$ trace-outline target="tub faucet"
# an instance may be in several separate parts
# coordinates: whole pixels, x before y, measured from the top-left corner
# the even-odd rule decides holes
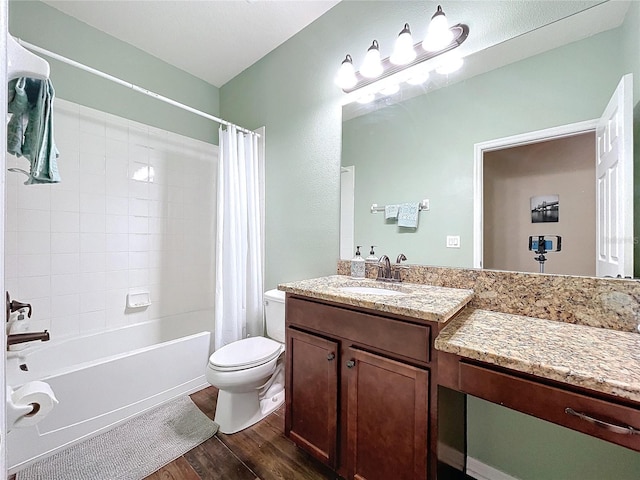
[[[37,341],[39,340],[44,341],[49,341],[50,339],[49,331],[45,330],[42,332],[32,332],[15,334],[11,334],[7,335],[7,346],[28,342]]]
[[[10,319],[10,314],[16,311],[24,309],[28,309],[28,313],[27,315],[30,319],[32,315],[32,308],[31,304],[17,301],[15,300],[11,300],[8,290],[5,295],[6,320],[8,322]]]

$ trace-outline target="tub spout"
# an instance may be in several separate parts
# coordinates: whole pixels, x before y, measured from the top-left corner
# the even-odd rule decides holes
[[[43,341],[49,341],[50,337],[49,332],[46,330],[42,332],[33,332],[7,335],[7,346],[22,343],[36,341],[40,340]]]

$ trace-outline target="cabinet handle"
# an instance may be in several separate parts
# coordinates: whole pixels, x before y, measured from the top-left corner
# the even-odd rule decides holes
[[[355,360],[349,360],[346,364],[347,368],[352,368],[354,367],[356,363]]]
[[[332,353],[327,354],[327,360],[330,361],[334,360],[335,359],[335,355],[332,351]]]
[[[570,407],[565,408],[565,413],[579,418],[599,427],[603,428],[612,432],[625,435],[640,435],[640,430],[634,428],[630,426],[622,426],[609,423],[592,417],[583,413],[577,412]]]

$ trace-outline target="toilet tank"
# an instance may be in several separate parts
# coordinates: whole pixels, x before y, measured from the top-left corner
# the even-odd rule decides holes
[[[279,342],[284,343],[285,341],[285,292],[274,289],[265,292],[264,296],[265,314],[266,332],[267,336]]]

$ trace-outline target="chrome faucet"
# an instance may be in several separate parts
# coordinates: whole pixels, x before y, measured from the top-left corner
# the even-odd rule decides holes
[[[402,267],[401,266],[401,262],[407,260],[406,256],[402,253],[400,253],[397,258],[394,271],[393,277],[394,281],[401,282],[401,278],[400,273]]]
[[[378,265],[378,274],[376,280],[388,282],[401,282],[402,280],[400,274],[400,270],[404,267],[401,267],[401,262],[407,260],[406,256],[402,253],[400,253],[397,258],[396,263],[392,268],[389,257],[387,255],[383,255],[380,259]]]
[[[380,257],[378,265],[378,274],[376,280],[385,281],[392,281],[391,270],[391,266],[389,257],[386,254]]]

